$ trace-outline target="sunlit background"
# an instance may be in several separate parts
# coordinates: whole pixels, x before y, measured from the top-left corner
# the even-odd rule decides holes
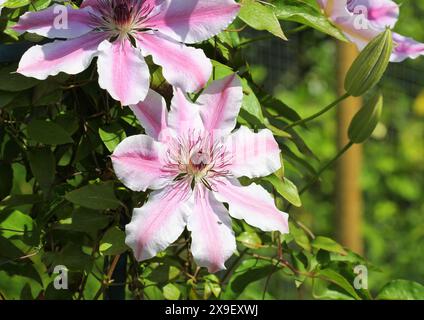
[[[369,271],[369,288],[373,291],[379,290],[390,279],[398,278],[422,282],[424,278],[424,73],[424,58],[391,65],[380,86],[384,95],[384,105],[383,118],[370,140],[365,143],[363,153],[362,174],[360,178],[362,201],[362,232],[360,236],[364,246],[364,256],[378,268]],[[277,96],[288,105],[297,110],[302,117],[315,113],[337,97],[337,41],[317,32],[309,29],[290,37],[289,43],[276,40],[257,42],[246,50],[255,76],[265,88],[272,88]],[[324,173],[320,182],[302,196],[303,207],[290,213],[313,230],[315,234],[337,237],[337,216],[335,190],[336,176],[334,167]],[[317,168],[336,154],[336,113],[333,111],[299,131],[311,150],[321,159],[310,164]],[[396,30],[424,42],[424,29],[422,23],[424,12],[424,2],[410,1],[402,7],[401,14]],[[271,295],[267,298],[297,298],[299,294],[290,283],[284,286],[284,280],[276,281],[277,275],[268,284]],[[244,295],[248,298],[261,298],[265,280],[251,285]],[[287,163],[286,174],[300,186],[304,183],[300,172]]]

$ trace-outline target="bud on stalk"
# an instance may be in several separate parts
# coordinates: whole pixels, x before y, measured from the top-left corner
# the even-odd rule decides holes
[[[351,95],[356,97],[362,95],[378,83],[386,70],[389,63],[393,48],[392,34],[389,28],[370,42],[359,55],[352,65],[347,74],[345,81],[345,90]]]
[[[373,133],[380,119],[382,111],[383,103],[383,97],[380,92],[371,97],[353,118],[348,130],[348,136],[351,142],[358,144],[365,142]]]

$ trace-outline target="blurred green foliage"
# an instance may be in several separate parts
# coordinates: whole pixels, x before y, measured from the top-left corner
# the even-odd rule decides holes
[[[385,96],[383,117],[372,138],[364,144],[364,159],[361,183],[364,200],[364,219],[363,234],[365,245],[365,257],[379,268],[369,272],[369,287],[375,292],[391,279],[398,278],[422,282],[424,275],[424,114],[424,59],[406,60],[401,64],[392,64],[379,86]],[[334,40],[313,30],[306,30],[295,37],[291,37],[289,45],[276,42],[257,44],[248,54],[253,72],[263,86],[273,86],[275,95],[304,116],[312,114],[336,98],[336,72],[334,60],[336,53],[336,44]],[[323,174],[319,184],[302,196],[303,207],[291,212],[317,233],[335,237],[335,210],[334,199],[335,173],[333,169]],[[335,111],[308,125],[308,130],[302,129],[302,136],[320,160],[331,159],[336,152],[336,124]],[[424,42],[424,31],[422,19],[424,15],[424,3],[419,1],[409,1],[401,7],[400,19],[395,30],[413,37],[418,41]],[[269,298],[297,298],[296,293],[287,282],[287,288],[281,290],[280,281],[271,280]],[[301,183],[302,174],[288,163],[285,172],[297,183]],[[252,286],[245,297],[258,298],[257,292],[263,288],[263,282]],[[299,57],[298,61],[284,60],[293,55]],[[319,167],[319,161],[314,161],[314,167]]]

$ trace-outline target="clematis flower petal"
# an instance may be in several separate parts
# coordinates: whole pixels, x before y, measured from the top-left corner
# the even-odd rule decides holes
[[[137,38],[138,47],[142,49],[145,56],[152,55],[153,61],[163,67],[163,74],[166,80],[172,85],[180,88],[187,92],[194,92],[204,87],[211,75],[212,71],[212,67],[211,63],[202,50],[186,46],[177,42],[170,38],[157,32],[153,33],[138,33]]]
[[[140,261],[154,257],[157,253],[164,250],[172,243],[176,241],[185,228],[187,219],[191,211],[187,204],[187,199],[189,187],[184,188],[176,188],[170,187],[166,188],[161,191],[156,191],[151,194],[147,203],[140,208],[134,209],[131,223],[126,226],[126,244],[133,249],[136,259]]]
[[[58,5],[54,5],[44,10],[36,12],[28,12],[21,16],[17,24],[12,28],[16,31],[20,33],[26,32],[35,33],[42,36],[52,38],[74,38],[79,37],[89,32],[93,29],[90,25],[91,16],[92,12],[91,8],[79,9],[74,9],[70,6]]]
[[[141,102],[136,105],[131,105],[130,107],[145,130],[148,135],[156,140],[160,140],[160,134],[166,130],[168,126],[167,125],[168,112],[164,98],[153,90],[149,90],[149,91],[144,101]]]
[[[289,233],[288,221],[288,217],[287,213],[282,212],[277,209],[271,196],[264,188],[254,183],[248,186],[241,186],[239,182],[235,179],[222,179],[220,183],[213,184],[216,191],[214,194],[217,200],[228,203],[230,215],[237,219],[243,219],[249,224],[259,228],[264,231],[279,231],[282,233]]]
[[[368,19],[368,7],[362,5],[360,6],[353,5],[351,0],[327,0],[320,3],[325,13],[330,19],[344,34],[348,40],[356,44],[359,50],[361,50],[374,38],[382,31],[380,27],[376,28],[372,24]]]
[[[370,23],[370,27],[377,28],[382,31],[387,27],[393,28],[398,21],[399,13],[399,6],[394,2],[390,0],[349,0],[347,4],[348,11],[356,15],[363,15]]]
[[[424,54],[424,44],[418,42],[411,38],[405,37],[396,33],[393,33],[393,40],[395,44],[395,48],[392,54],[391,58],[391,62],[399,62],[403,61],[408,58],[416,59],[418,57]]]
[[[214,82],[199,96],[196,103],[192,103],[179,88],[174,88],[174,95],[167,121],[165,104],[159,95],[151,91],[144,102],[131,107],[149,134],[158,139],[143,135],[125,139],[115,150],[112,159],[116,174],[123,183],[133,190],[162,189],[162,191],[154,191],[148,201],[142,208],[134,210],[133,219],[126,229],[127,233],[126,243],[132,248],[137,259],[142,260],[153,257],[177,239],[186,225],[192,236],[191,250],[197,265],[207,267],[211,273],[225,268],[225,262],[236,249],[234,234],[232,230],[230,216],[239,219],[243,219],[248,223],[265,231],[273,231],[288,232],[288,215],[277,209],[272,198],[265,189],[256,184],[241,186],[236,177],[244,175],[254,177],[270,174],[281,166],[278,146],[269,130],[262,130],[254,134],[250,129],[242,127],[228,137],[220,134],[217,140],[214,134],[214,130],[224,128],[224,132],[230,134],[242,100],[241,84],[234,75]],[[162,134],[157,133],[165,127],[171,131],[170,139],[161,139]],[[156,117],[149,114],[155,109],[159,111]],[[226,202],[229,206],[229,213],[223,204],[218,202]],[[199,109],[205,109],[202,120]],[[205,122],[209,128],[204,127]]]
[[[348,40],[356,45],[359,50],[364,49],[368,43],[380,33],[380,30],[369,27],[367,20],[363,20],[363,25],[366,27],[362,27],[362,21],[358,27],[354,24],[355,17],[350,17],[345,19],[340,19],[342,18],[337,19],[337,25],[344,34]]]
[[[317,0],[317,1],[319,5],[323,10],[327,16],[331,19],[342,16],[346,16],[348,12],[347,9],[347,5],[349,1],[350,0]]]
[[[193,208],[193,213],[189,216],[187,227],[191,234],[192,240],[191,251],[196,262],[200,266],[208,268],[209,272],[215,272],[225,269],[225,262],[236,250],[236,245],[234,233],[232,229],[231,219],[225,207],[214,198],[211,192],[207,190],[203,186],[199,186],[195,192]]]
[[[160,2],[158,13],[154,14],[148,21],[149,25],[163,33],[179,41],[187,43],[196,43],[210,38],[216,35],[227,27],[236,17],[241,6],[232,0],[164,0]]]
[[[345,0],[341,1],[331,0],[317,0],[319,4],[335,25],[341,29],[345,35],[351,42],[355,43],[359,50],[362,50],[367,44],[387,27],[393,28],[398,20],[399,14],[399,8],[398,4],[390,0]],[[411,38],[405,37],[393,32],[393,39],[396,45],[391,56],[391,62],[400,62],[408,58],[414,59],[423,54],[423,45]],[[343,10],[344,6],[348,10]]]
[[[133,105],[138,103],[144,99],[149,91],[150,81],[150,75],[148,67],[140,50],[132,46],[131,42],[126,39],[119,39],[111,43],[105,39],[99,46],[98,66],[99,80],[100,87],[107,90],[114,99],[120,101],[122,105]]]
[[[199,106],[195,104],[188,101],[188,99],[182,91],[181,89],[175,88],[173,98],[171,102],[171,110],[169,114],[169,127],[173,129],[176,132],[181,135],[187,134],[191,130],[196,130],[198,131],[203,130],[203,126],[202,121],[200,117],[199,110]]]
[[[22,57],[17,72],[26,76],[36,78],[42,80],[46,79],[49,75],[56,75],[60,72],[64,72],[70,74],[76,74],[81,72],[89,66],[93,58],[98,52],[97,47],[105,38],[104,34],[90,33],[80,37],[65,41],[55,41],[42,46],[38,45],[31,47]]]
[[[146,191],[147,188],[154,189],[158,189],[162,188],[171,182],[172,178],[163,170],[163,165],[164,147],[161,143],[146,135],[138,135],[125,138],[114,151],[113,155],[111,156],[114,170],[119,180],[123,182],[125,186],[134,191]]]
[[[253,178],[266,176],[276,171],[281,167],[280,154],[280,149],[271,132],[267,129],[261,130],[257,133],[252,132],[249,128],[242,126],[230,136],[226,143],[225,147],[231,159],[231,162],[228,168],[235,177],[248,176],[246,177]]]
[[[229,134],[234,128],[236,124],[236,120],[242,104],[243,94],[241,83],[235,74],[234,74],[220,80],[215,81],[204,90],[198,99],[197,102],[203,106],[200,112],[206,132],[207,131],[211,133],[214,131],[223,135]]]

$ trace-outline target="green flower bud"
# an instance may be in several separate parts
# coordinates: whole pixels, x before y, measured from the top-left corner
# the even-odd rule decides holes
[[[392,32],[387,28],[386,31],[382,33],[370,42],[359,55],[352,65],[347,74],[345,81],[345,89],[351,96],[360,96],[373,87],[380,81],[389,63],[393,48]]]
[[[371,99],[369,99],[354,117],[349,127],[348,132],[348,136],[351,141],[358,144],[365,142],[372,134],[376,127],[380,119],[382,111],[383,103],[383,97],[380,93],[376,93]]]

